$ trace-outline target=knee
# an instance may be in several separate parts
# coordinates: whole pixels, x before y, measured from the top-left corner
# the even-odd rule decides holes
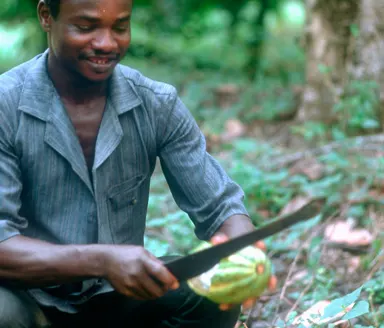
[[[0,328],[31,328],[35,326],[33,319],[34,315],[32,311],[28,306],[27,301],[22,295],[8,289],[0,287]]]

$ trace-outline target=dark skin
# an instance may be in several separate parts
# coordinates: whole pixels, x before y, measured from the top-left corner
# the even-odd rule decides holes
[[[106,1],[62,0],[59,16],[55,19],[50,15],[49,10],[41,0],[38,6],[38,12],[41,25],[47,33],[50,51],[48,59],[48,71],[76,130],[88,167],[92,167],[96,142],[95,142],[105,107],[108,84],[108,80],[119,60],[124,57],[131,41],[130,20],[132,9],[132,2],[126,0],[112,1],[109,5]]]
[[[108,92],[108,81],[117,63],[124,57],[131,41],[130,20],[132,9],[132,0],[62,0],[59,16],[54,19],[50,14],[49,10],[41,0],[38,5],[38,16],[42,27],[47,33],[50,48],[48,60],[48,72],[75,127],[87,163],[90,169],[93,163],[96,139],[103,114]],[[177,280],[165,267],[162,262],[142,247],[130,245],[54,245],[19,235],[0,243],[0,280],[14,283],[24,286],[46,286],[101,277],[107,279],[119,293],[138,300],[147,300],[157,298],[165,294],[168,290],[178,288],[179,284]],[[247,216],[235,215],[225,221],[211,241],[217,243],[248,232],[255,228]],[[248,307],[254,303],[255,299],[249,299],[244,304]],[[223,310],[231,305],[222,305]]]

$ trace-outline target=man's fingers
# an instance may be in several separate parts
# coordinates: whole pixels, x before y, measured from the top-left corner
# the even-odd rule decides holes
[[[218,244],[224,242],[226,242],[229,238],[225,235],[220,233],[215,235],[210,240],[212,244]],[[246,300],[242,303],[242,307],[246,310],[251,308],[255,305],[258,300],[258,297],[254,298],[250,298]],[[276,276],[271,276],[268,283],[268,289],[272,291],[276,289],[277,284],[277,280]],[[266,252],[267,248],[264,242],[264,241],[259,240],[253,245],[256,247],[260,249],[265,252]],[[219,306],[220,310],[225,311],[229,310],[229,309],[233,308],[234,305],[230,304],[220,304]]]
[[[213,245],[221,243],[228,241],[229,239],[225,234],[221,233],[218,233],[212,237],[210,241]],[[264,241],[263,241],[260,240],[256,242],[255,241],[254,246],[260,249],[265,252],[267,249],[267,248]]]
[[[179,288],[179,283],[175,277],[170,273],[161,261],[157,259],[155,260],[151,258],[148,258],[145,262],[145,266],[146,270],[150,276],[154,277],[154,279],[158,281],[167,289],[175,289]]]
[[[259,240],[260,241],[258,241],[253,245],[256,247],[260,249],[265,252],[267,250],[266,246],[264,242]]]
[[[242,305],[243,307],[243,309],[247,310],[253,307],[256,303],[258,299],[257,297],[255,298],[250,298],[244,301]]]
[[[158,298],[164,295],[167,290],[164,285],[160,285],[150,276],[146,274],[143,274],[140,279],[140,286],[145,292],[149,297],[151,299]]]
[[[141,288],[140,282],[136,281],[135,286],[131,286],[130,288],[125,290],[124,295],[131,298],[142,301],[143,300],[148,300],[149,298],[149,296],[147,292]]]
[[[276,290],[278,281],[276,275],[275,277],[274,275],[270,277],[268,284],[268,288],[270,291],[274,291]]]
[[[229,310],[234,307],[233,306],[232,304],[231,304],[220,304],[219,306],[220,310],[225,311]]]
[[[247,310],[248,309],[252,308],[256,303],[258,299],[257,297],[255,298],[250,298],[244,301],[242,304],[243,309]],[[225,311],[226,311],[234,307],[234,305],[232,304],[220,304],[219,306],[220,310]]]
[[[219,233],[215,235],[211,238],[210,242],[215,245],[216,244],[222,243],[227,241],[229,239],[225,234]]]

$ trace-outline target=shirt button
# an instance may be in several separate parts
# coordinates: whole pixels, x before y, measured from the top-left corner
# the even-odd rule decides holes
[[[135,198],[131,200],[130,204],[132,205],[136,205],[137,203],[137,199]]]

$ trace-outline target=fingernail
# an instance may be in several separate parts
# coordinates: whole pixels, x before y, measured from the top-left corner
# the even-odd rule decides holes
[[[175,290],[179,288],[180,286],[178,281],[176,281],[171,285],[171,289]]]
[[[255,305],[256,301],[255,299],[250,299],[246,300],[243,304],[243,308],[248,310],[249,309],[253,307]]]
[[[260,241],[256,242],[256,247],[264,251],[266,251],[266,246],[264,242],[263,241]]]
[[[275,276],[271,276],[269,280],[268,286],[269,290],[273,291],[276,290],[277,284],[277,277]]]
[[[227,239],[228,238],[224,235],[217,235],[213,237],[211,241],[213,243],[221,243],[226,241]]]
[[[219,310],[225,311],[229,309],[229,305],[227,304],[220,304],[219,308],[221,309]]]

